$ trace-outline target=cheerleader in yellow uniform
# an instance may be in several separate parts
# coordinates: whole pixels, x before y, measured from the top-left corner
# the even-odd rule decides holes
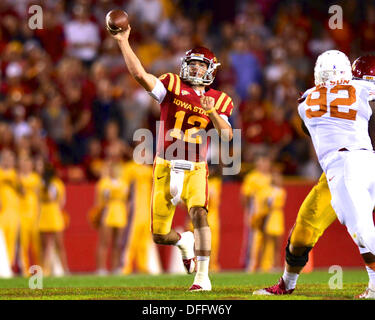
[[[33,171],[33,162],[31,157],[27,155],[23,155],[18,159],[19,169],[19,178],[21,186],[20,208],[21,226],[20,238],[21,244],[21,252],[22,270],[24,275],[28,275],[30,264],[29,254],[31,251],[32,262],[37,265],[40,265],[40,241],[38,224],[39,208],[39,199],[42,181],[40,176]]]
[[[41,190],[40,203],[39,231],[40,231],[42,247],[42,262],[44,273],[48,275],[51,271],[51,267],[52,252],[55,248],[61,263],[64,273],[69,273],[68,269],[67,258],[63,238],[63,232],[66,226],[63,210],[62,209],[65,203],[65,187],[62,181],[55,175],[55,171],[53,167],[47,164],[43,172],[42,181],[43,184]]]
[[[19,182],[15,168],[15,156],[13,152],[5,148],[1,153],[0,172],[0,224],[2,228],[6,244],[9,261],[11,266],[14,262],[16,251],[16,246],[19,233],[20,219],[20,187]]]
[[[112,161],[107,161],[104,169],[102,178],[97,182],[96,189],[96,207],[100,208],[101,216],[99,226],[99,241],[97,251],[97,273],[103,275],[107,273],[106,262],[107,254],[111,244],[111,268],[114,273],[121,273],[120,264],[121,241],[124,229],[127,223],[127,203],[129,188],[128,183],[121,178],[121,169]]]
[[[241,197],[243,206],[245,210],[245,232],[246,238],[244,239],[243,256],[245,267],[248,272],[254,272],[259,264],[258,258],[261,254],[261,249],[264,239],[264,235],[261,229],[257,225],[259,220],[256,218],[260,216],[263,193],[270,186],[272,177],[271,174],[271,169],[272,163],[270,157],[265,154],[260,154],[256,156],[255,164],[255,168],[246,175],[241,186]]]
[[[284,207],[286,199],[286,191],[282,186],[282,176],[278,170],[274,168],[272,175],[272,182],[270,188],[267,188],[264,193],[265,199],[265,214],[262,229],[264,236],[264,246],[262,251],[261,270],[267,273],[273,269],[275,271],[281,268],[281,255],[280,257],[281,249],[281,243],[284,232]]]
[[[127,245],[125,249],[123,271],[124,274],[129,274],[133,272],[134,264],[137,268],[137,271],[143,273],[150,273],[149,260],[151,247],[154,246],[149,228],[150,224],[150,217],[149,210],[151,203],[152,179],[153,167],[149,165],[138,164],[133,161],[127,163],[126,169],[123,172],[123,179],[127,181],[129,185],[133,183],[133,211],[132,218],[128,225],[128,236]],[[153,261],[152,263],[156,265],[158,263]]]

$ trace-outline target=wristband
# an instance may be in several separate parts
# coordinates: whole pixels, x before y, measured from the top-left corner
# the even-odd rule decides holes
[[[214,107],[210,109],[205,111],[208,115],[209,114],[216,110]]]

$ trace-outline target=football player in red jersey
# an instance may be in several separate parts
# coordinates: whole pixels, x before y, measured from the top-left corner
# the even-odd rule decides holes
[[[327,182],[326,175],[323,173],[318,182],[313,188],[303,202],[299,210],[295,224],[290,234],[286,248],[284,275],[280,278],[278,283],[272,286],[254,291],[254,295],[279,295],[290,294],[294,291],[300,273],[308,261],[309,255],[309,251],[312,249],[328,227],[337,219],[336,215],[331,205],[331,194]],[[366,80],[371,82],[375,82],[375,56],[362,56],[355,60],[352,65],[352,74],[354,80]],[[369,284],[365,291],[361,294],[356,296],[356,298],[369,299],[375,299],[375,256],[368,249],[363,247],[359,250],[365,264],[369,279]],[[375,117],[373,114],[369,122],[369,134],[374,148],[375,146]],[[303,96],[300,100],[304,99]]]
[[[134,78],[161,105],[161,124],[159,128],[157,150],[154,162],[154,168],[151,213],[151,231],[156,244],[175,245],[180,249],[185,267],[188,273],[196,272],[193,284],[189,291],[211,290],[211,283],[208,275],[211,244],[211,232],[207,220],[208,206],[208,171],[206,157],[209,140],[206,134],[214,127],[223,141],[230,141],[234,135],[228,119],[232,112],[233,106],[232,99],[222,92],[209,88],[215,77],[216,71],[219,64],[211,51],[203,47],[197,47],[187,52],[182,61],[180,75],[169,73],[165,74],[158,78],[146,71],[132,49],[129,43],[130,26],[124,31],[112,36],[117,40],[129,72]],[[180,234],[171,228],[175,208],[179,201],[183,201],[186,205],[194,227],[194,233],[188,231]]]

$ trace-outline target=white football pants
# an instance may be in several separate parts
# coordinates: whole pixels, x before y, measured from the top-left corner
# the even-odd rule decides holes
[[[361,253],[370,252],[375,255],[375,228],[373,220],[373,211],[375,204],[375,153],[367,150],[356,150],[352,151],[338,151],[337,156],[327,167],[326,174],[328,183],[332,197],[331,204],[335,211],[340,222],[345,225],[354,242],[358,245]]]

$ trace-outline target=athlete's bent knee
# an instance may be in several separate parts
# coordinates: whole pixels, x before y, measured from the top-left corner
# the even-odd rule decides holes
[[[199,227],[208,226],[207,219],[207,211],[205,208],[201,207],[194,207],[190,209],[190,214],[193,224],[194,228]]]
[[[207,212],[205,208],[201,207],[194,207],[192,208],[191,209],[191,217],[194,218],[203,218],[207,217]]]

